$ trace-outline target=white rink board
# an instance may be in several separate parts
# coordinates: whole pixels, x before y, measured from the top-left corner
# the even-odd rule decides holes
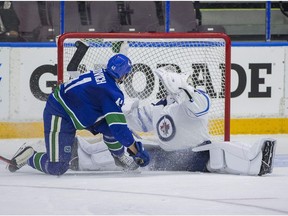
[[[10,49],[8,48],[3,48],[3,46],[0,50],[0,119],[9,119],[9,109],[10,99],[9,95],[10,85],[9,81],[10,77],[10,67],[9,69],[10,63],[10,58],[9,53],[10,55]]]
[[[54,48],[36,48],[22,49],[23,48],[13,50],[14,56],[18,56],[20,64],[15,66],[15,71],[10,71],[13,76],[12,83],[11,101],[11,113],[10,118],[14,120],[37,120],[42,119],[42,114],[45,104],[45,102],[38,100],[31,92],[30,84],[31,74],[34,71],[40,66],[45,65],[53,65],[57,64],[56,57],[56,53]],[[46,82],[50,80],[55,80],[57,77],[50,73],[46,73],[39,79],[39,84],[41,91],[48,94],[52,92],[52,88],[46,88]]]
[[[236,63],[242,66],[246,73],[247,83],[244,91],[240,96],[231,99],[232,109],[232,115],[241,117],[244,116],[248,117],[261,116],[274,116],[281,115],[281,104],[283,104],[283,97],[285,89],[285,71],[287,77],[288,72],[285,66],[285,49],[277,47],[238,47],[232,49],[232,63]],[[267,70],[261,69],[259,73],[259,82],[264,82],[259,84],[259,92],[266,92],[267,88],[271,88],[271,97],[264,97],[252,98],[248,95],[252,87],[251,80],[252,72],[250,68],[252,64],[260,64],[258,63],[271,64],[272,67],[271,74],[267,74]],[[231,74],[231,91],[235,91],[235,87],[238,86],[239,78],[237,74],[232,69]],[[286,81],[286,88],[288,88],[288,84]]]
[[[249,117],[258,118],[272,117],[281,118],[287,118],[288,114],[288,89],[287,84],[288,82],[287,57],[288,47],[232,47],[232,65],[237,65],[243,72],[247,79],[244,91],[239,95],[231,99],[231,118],[245,118]],[[39,84],[39,88],[42,94],[49,94],[53,89],[47,85],[52,82],[56,83],[57,76],[48,71],[43,70],[43,66],[56,67],[56,47],[45,47],[39,48],[35,47],[27,48],[18,47],[10,48],[0,47],[0,65],[0,76],[3,77],[0,83],[2,101],[0,103],[1,112],[0,117],[0,121],[41,121],[43,109],[45,105],[45,102],[35,97],[32,93],[30,84],[30,80],[35,77],[35,71],[42,68],[38,83],[33,83],[34,87]],[[271,88],[271,96],[265,97],[252,98],[248,95],[251,90],[251,64],[261,64],[263,63],[271,65],[271,74],[267,74],[267,70],[260,70],[258,78],[264,80],[258,86],[260,92],[266,92],[268,88]],[[235,91],[239,82],[236,71],[232,70],[232,82],[231,91]],[[7,70],[7,66],[9,70],[9,74],[3,74]],[[9,91],[9,97],[6,96]],[[8,58],[9,54],[11,58]],[[11,77],[9,82],[9,76]]]

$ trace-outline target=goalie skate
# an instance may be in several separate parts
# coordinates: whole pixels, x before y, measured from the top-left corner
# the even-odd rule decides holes
[[[267,174],[272,173],[273,169],[274,157],[275,156],[276,140],[265,140],[263,145],[262,148],[262,161],[260,171],[258,175],[261,176]]]
[[[22,167],[27,164],[28,159],[33,155],[35,151],[34,150],[31,146],[25,146],[25,143],[24,145],[20,147],[18,151],[17,151],[15,155],[11,160],[11,164],[8,165],[8,169],[10,172],[14,172],[21,168]]]
[[[135,162],[132,157],[131,157],[126,153],[122,154],[124,155],[118,156],[112,154],[116,167],[117,166],[122,168],[126,171],[132,170],[136,170],[139,167]]]

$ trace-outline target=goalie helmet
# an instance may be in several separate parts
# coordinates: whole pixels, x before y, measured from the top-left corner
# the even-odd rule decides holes
[[[113,56],[113,57],[109,59],[106,70],[108,74],[109,74],[116,79],[120,79],[130,72],[132,67],[132,64],[130,59],[126,56],[122,54],[117,54]]]

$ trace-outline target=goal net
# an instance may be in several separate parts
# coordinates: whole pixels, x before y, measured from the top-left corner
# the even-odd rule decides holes
[[[230,74],[231,42],[227,35],[220,33],[67,33],[62,35],[58,39],[58,83],[61,83],[80,73],[99,68],[105,67],[110,57],[118,53],[126,54],[132,61],[132,71],[121,86],[125,96],[131,98],[139,98],[141,106],[159,100],[165,96],[165,88],[154,73],[155,69],[168,65],[174,68],[175,73],[185,73],[189,75],[190,84],[207,92],[211,98],[211,108],[209,114],[209,131],[213,140],[230,140]]]

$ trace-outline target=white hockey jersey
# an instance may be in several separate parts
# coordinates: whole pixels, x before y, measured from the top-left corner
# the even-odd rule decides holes
[[[211,101],[208,95],[204,92],[200,90],[194,90],[191,94],[193,99],[188,99],[180,103],[175,102],[167,106],[160,105],[156,106],[150,105],[139,108],[133,108],[128,111],[125,111],[125,104],[123,110],[129,127],[137,131],[154,131],[154,133],[158,138],[159,144],[164,150],[169,151],[184,149],[194,147],[210,139],[208,129],[208,113]]]

